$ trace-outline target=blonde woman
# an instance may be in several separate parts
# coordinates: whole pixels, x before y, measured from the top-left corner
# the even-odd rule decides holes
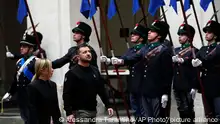
[[[47,59],[37,59],[35,65],[35,74],[33,78],[31,83],[28,86],[29,103],[30,113],[30,121],[29,119],[30,124],[50,124],[51,120],[51,118],[52,116],[53,124],[60,124],[59,119],[61,116],[58,104],[57,90],[56,85],[53,81],[50,80],[51,76],[52,78],[53,71],[51,62]]]

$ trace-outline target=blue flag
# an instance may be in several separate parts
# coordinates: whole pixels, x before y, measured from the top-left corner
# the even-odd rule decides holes
[[[158,8],[166,4],[164,2],[163,0],[150,0],[149,9],[148,7],[148,12],[153,16],[154,16]]]
[[[91,0],[90,12],[89,15],[90,19],[93,17],[97,10],[97,1],[95,0]]]
[[[169,6],[172,6],[176,13],[177,13],[177,1],[175,0],[170,0],[170,2]]]
[[[17,13],[17,19],[21,25],[22,21],[23,23],[24,17],[28,16],[27,15],[27,9],[25,3],[25,1],[23,0],[19,0],[19,5]]]
[[[184,9],[185,13],[189,8],[190,10],[190,0],[185,0],[184,3]]]
[[[108,19],[112,19],[112,18],[117,12],[116,7],[115,0],[111,0],[110,3],[108,10]]]
[[[80,11],[88,20],[90,9],[89,1],[87,0],[82,0]]]
[[[200,0],[200,6],[204,9],[202,10],[206,11],[209,5],[213,0]]]
[[[132,9],[133,15],[135,15],[137,11],[138,11],[140,7],[139,0],[133,0],[133,4]]]

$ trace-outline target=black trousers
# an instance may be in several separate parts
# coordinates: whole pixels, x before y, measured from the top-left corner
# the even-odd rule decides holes
[[[176,100],[177,106],[178,112],[179,110],[179,115],[182,120],[182,123],[194,124],[195,115],[194,108],[194,100],[193,100],[191,95],[190,92],[184,91],[180,91],[174,90],[174,95]],[[189,121],[188,119],[190,119],[190,123]]]
[[[214,97],[216,98],[209,97],[205,97],[207,102],[206,103],[208,108],[211,113],[211,114],[208,118],[209,122],[207,122],[211,124],[214,123],[220,124],[220,120],[219,122],[220,118],[220,97]]]
[[[29,116],[28,100],[28,95],[26,89],[27,88],[19,88],[17,94],[17,101],[20,112],[20,115],[25,124],[28,124]]]
[[[161,122],[157,120],[160,118],[161,104],[161,97],[151,98],[148,97],[144,95],[143,96],[142,104],[145,112],[146,122],[148,124],[156,124]]]

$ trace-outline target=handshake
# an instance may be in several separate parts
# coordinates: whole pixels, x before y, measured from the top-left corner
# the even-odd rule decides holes
[[[124,64],[124,60],[122,59],[121,59],[114,57],[110,58],[112,59],[105,57],[107,56],[102,55],[101,57],[100,55],[100,60],[102,63],[106,63],[108,66],[109,64],[116,65],[123,65]]]

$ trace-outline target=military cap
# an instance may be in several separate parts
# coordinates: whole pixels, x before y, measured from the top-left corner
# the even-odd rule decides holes
[[[40,32],[36,32],[38,37],[39,43],[40,45],[42,42],[43,36]],[[35,37],[35,35],[33,31],[31,35],[34,37]],[[36,41],[36,43],[37,43],[37,42]]]
[[[190,25],[185,24],[181,24],[179,27],[177,34],[179,35],[184,34],[191,38],[194,38],[195,33],[195,29]],[[188,26],[188,27],[187,28],[187,26]],[[188,30],[189,30],[189,31],[188,32]]]
[[[84,22],[77,22],[76,28],[75,26],[72,30],[73,33],[78,32],[82,33],[85,37],[85,39],[84,39],[87,43],[90,39],[89,38],[91,34],[92,30],[90,26]]]
[[[146,28],[142,25],[138,23],[137,23],[133,30],[132,29],[131,34],[136,34],[140,35],[140,38],[141,36],[144,40],[144,43],[147,39],[149,28]]]
[[[20,44],[25,44],[31,46],[35,46],[36,44],[36,38],[34,36],[27,34],[26,33],[20,42]]]
[[[158,33],[161,37],[161,41],[164,40],[169,32],[169,26],[166,22],[157,20],[155,20],[151,25],[150,27],[149,27],[151,31],[154,31]]]
[[[211,20],[210,20],[203,29],[204,32],[207,33],[205,32],[210,32],[214,33],[217,37],[216,41],[220,41],[220,24],[218,22]]]

